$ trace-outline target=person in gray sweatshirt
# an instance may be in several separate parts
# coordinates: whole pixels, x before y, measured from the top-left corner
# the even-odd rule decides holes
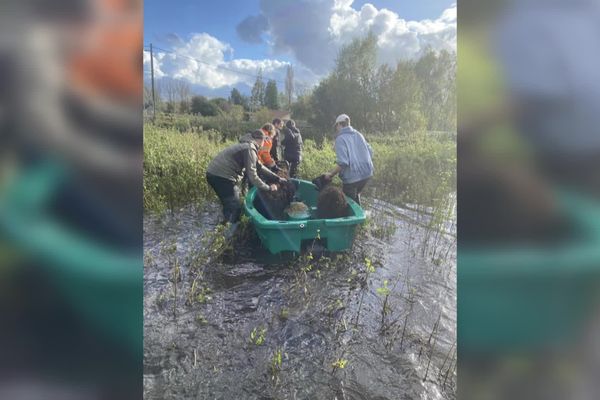
[[[252,184],[262,191],[277,191],[277,184],[266,184],[258,175],[258,171],[265,177],[275,182],[282,182],[286,180],[281,178],[258,162],[258,151],[263,145],[265,136],[262,130],[257,130],[242,137],[239,142],[222,150],[208,165],[206,175],[207,182],[213,189],[217,195],[222,205],[225,222],[236,223],[239,219],[241,214],[240,191],[237,185],[245,173]]]
[[[374,169],[372,160],[373,152],[372,148],[367,142],[362,134],[350,126],[350,118],[347,114],[342,114],[337,117],[334,126],[337,134],[335,142],[336,162],[335,168],[329,172],[324,174],[325,180],[330,180],[339,173],[341,179],[343,184],[343,192],[355,201],[360,205],[360,193],[373,175]]]

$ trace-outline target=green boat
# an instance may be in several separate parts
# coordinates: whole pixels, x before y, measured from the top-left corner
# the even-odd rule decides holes
[[[60,186],[70,175],[59,163],[48,163],[25,171],[4,188],[0,196],[0,237],[26,257],[36,261],[47,273],[51,281],[69,301],[71,305],[88,324],[138,357],[142,355],[143,327],[142,302],[143,292],[143,260],[141,254],[125,254],[70,230],[47,209]]]
[[[340,218],[328,219],[320,219],[316,217],[318,192],[317,187],[311,182],[303,180],[294,179],[290,180],[296,185],[296,200],[302,202],[308,206],[309,210],[305,218],[292,218],[285,220],[269,220],[258,211],[255,206],[257,190],[254,186],[245,197],[244,206],[246,214],[250,219],[263,245],[270,253],[275,254],[287,251],[299,253],[303,242],[319,239],[324,246],[331,252],[338,252],[350,249],[353,243],[357,226],[365,221],[365,214],[362,208],[354,201],[346,196],[349,206],[349,216]]]
[[[473,249],[459,244],[457,262],[457,320],[459,351],[487,352],[534,351],[561,344],[576,337],[598,304],[600,284],[600,206],[597,201],[574,194],[575,193],[559,193],[559,199],[566,215],[570,218],[574,232],[559,245],[534,247],[490,248]]]

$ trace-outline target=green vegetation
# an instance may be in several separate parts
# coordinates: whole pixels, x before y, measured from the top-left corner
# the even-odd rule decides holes
[[[146,210],[158,212],[169,209],[173,210],[189,204],[202,204],[216,199],[205,178],[206,167],[212,158],[225,147],[233,143],[213,130],[199,132],[192,129],[182,132],[175,129],[161,128],[147,123],[144,134],[144,206]],[[455,141],[429,133],[405,135],[399,133],[395,136],[384,136],[366,135],[374,148],[375,175],[367,189],[371,195],[398,205],[407,203],[434,205],[436,201],[445,200],[449,193],[455,192],[455,172],[456,164]],[[310,180],[329,170],[336,160],[332,141],[325,141],[321,147],[311,140],[305,140],[304,159],[300,166],[300,176]],[[341,182],[336,177],[335,185]],[[389,236],[387,231],[380,236]]]
[[[181,134],[174,129],[161,129],[147,124],[144,134],[144,206],[146,210],[161,211],[167,209],[173,210],[177,207],[192,203],[202,203],[208,199],[215,198],[205,179],[205,173],[209,162],[227,143],[223,144],[209,133],[198,134],[190,132]]]
[[[279,373],[280,373],[282,365],[282,355],[283,353],[281,348],[277,348],[273,353],[272,358],[271,356],[270,371],[272,376],[272,380],[275,380]]]
[[[345,113],[351,117],[353,125],[360,130],[371,132],[392,132],[399,129],[405,132],[432,130],[456,131],[456,100],[455,91],[456,57],[450,53],[429,51],[416,61],[401,61],[394,65],[384,65],[377,67],[377,45],[375,36],[371,34],[364,38],[357,39],[342,49],[338,55],[334,69],[300,105],[300,111],[305,111],[311,125],[324,129],[331,127],[332,116]]]
[[[257,328],[256,326],[251,332],[250,337],[250,341],[254,344],[258,346],[262,345],[263,344],[265,340],[266,328],[262,327]]]
[[[348,361],[344,359],[339,359],[332,363],[332,367],[335,369],[344,369]]]

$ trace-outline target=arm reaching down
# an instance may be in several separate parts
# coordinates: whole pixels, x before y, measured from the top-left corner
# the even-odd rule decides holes
[[[265,191],[271,190],[271,186],[267,185],[264,181],[260,179],[257,173],[257,165],[261,168],[261,172],[267,170],[270,174],[275,175],[265,167],[258,163],[257,150],[252,146],[250,146],[245,156],[245,165],[246,173],[251,183],[259,189]]]

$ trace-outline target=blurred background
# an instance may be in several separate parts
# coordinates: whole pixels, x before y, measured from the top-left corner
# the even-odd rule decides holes
[[[593,399],[600,389],[600,311],[599,307],[600,259],[600,82],[600,2],[593,0],[464,0],[459,2],[458,79],[458,338],[459,344],[458,397],[462,399]]]
[[[129,399],[142,397],[142,128],[141,113],[142,91],[142,0],[11,0],[0,3],[0,378],[0,399]]]

